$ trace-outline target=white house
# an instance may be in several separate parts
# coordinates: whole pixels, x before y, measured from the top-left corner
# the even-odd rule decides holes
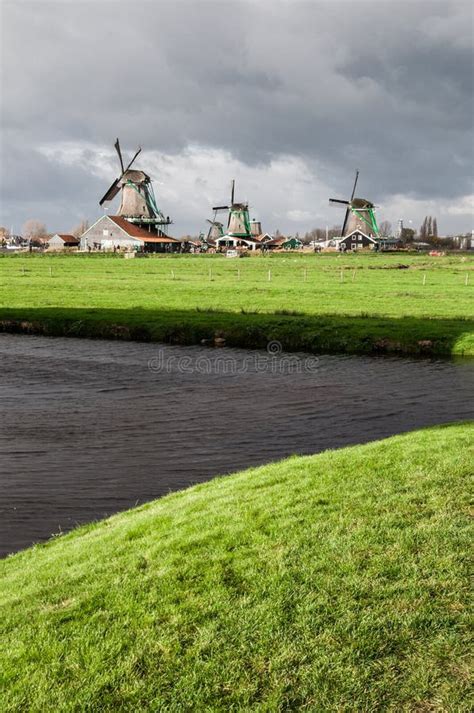
[[[242,249],[255,250],[260,246],[259,240],[248,237],[244,237],[226,234],[222,236],[215,241],[216,247],[219,249],[227,248],[234,249]]]

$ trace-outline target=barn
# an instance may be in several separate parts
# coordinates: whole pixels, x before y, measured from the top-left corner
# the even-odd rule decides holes
[[[79,239],[72,235],[66,234],[59,234],[57,233],[47,240],[47,250],[62,250],[68,248],[78,248],[80,243]]]
[[[81,250],[86,251],[98,250],[103,251],[121,250],[158,253],[169,252],[181,252],[181,242],[174,238],[155,232],[148,231],[130,222],[121,216],[109,216],[105,215],[100,218],[82,234],[80,242]]]
[[[355,251],[363,249],[372,248],[377,244],[377,240],[374,238],[369,236],[359,229],[355,229],[343,238],[338,241],[338,248],[341,252],[350,251]]]

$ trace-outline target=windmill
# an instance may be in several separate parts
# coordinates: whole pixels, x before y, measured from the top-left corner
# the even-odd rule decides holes
[[[357,169],[352,192],[350,200],[329,199],[330,203],[347,205],[341,233],[341,237],[345,237],[355,230],[359,230],[371,237],[379,237],[379,229],[376,221],[374,204],[366,199],[355,197],[355,192],[359,175],[359,171]]]
[[[207,219],[207,221],[210,225],[206,238],[206,242],[214,242],[223,236],[223,224],[215,219],[211,220]]]
[[[121,171],[120,175],[112,184],[99,202],[101,206],[113,200],[121,190],[121,202],[117,215],[127,219],[128,221],[138,225],[143,228],[162,234],[168,225],[172,223],[169,217],[165,217],[157,205],[150,176],[143,171],[130,168],[141,152],[141,146],[125,168],[118,137],[114,145],[118,155]]]
[[[235,180],[232,180],[231,187],[230,205],[214,207],[215,215],[220,211],[227,210],[229,211],[226,236],[230,238],[252,239],[249,216],[248,202],[243,202],[239,203],[235,202]]]

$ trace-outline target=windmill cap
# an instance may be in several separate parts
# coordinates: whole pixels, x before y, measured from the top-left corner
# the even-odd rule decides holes
[[[357,209],[357,208],[361,209],[366,208],[374,208],[374,204],[370,201],[366,199],[360,198],[354,198],[351,202],[351,206]]]
[[[129,169],[125,171],[121,179],[121,184],[128,182],[126,181],[131,181],[135,183],[142,183],[150,181],[150,177],[143,171],[139,170]]]

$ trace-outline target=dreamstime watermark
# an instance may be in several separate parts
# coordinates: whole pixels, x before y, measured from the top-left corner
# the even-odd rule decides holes
[[[212,374],[233,375],[252,373],[293,374],[304,373],[314,373],[319,367],[318,357],[310,356],[305,357],[284,353],[280,341],[271,341],[267,344],[266,355],[260,352],[250,353],[243,357],[231,355],[225,352],[210,352],[209,356],[201,353],[195,356],[187,355],[178,355],[170,353],[168,349],[159,349],[156,356],[149,359],[148,368],[153,373],[166,373],[201,374],[208,375]]]

